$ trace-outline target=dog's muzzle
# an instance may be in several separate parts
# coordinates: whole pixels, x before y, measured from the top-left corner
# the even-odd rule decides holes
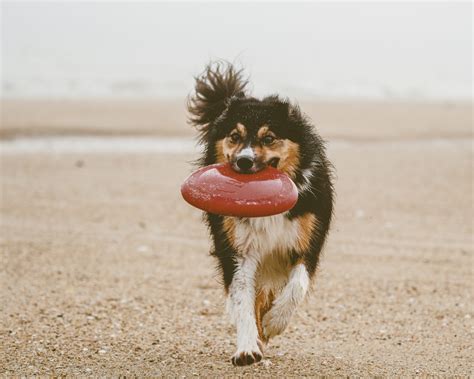
[[[235,170],[239,172],[245,173],[256,172],[256,165],[255,154],[253,150],[249,145],[247,147],[240,151],[235,157],[233,165]]]

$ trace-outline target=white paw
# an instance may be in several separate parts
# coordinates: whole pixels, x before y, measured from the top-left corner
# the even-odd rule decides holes
[[[291,316],[292,312],[287,310],[283,310],[280,308],[275,306],[267,312],[263,318],[262,322],[263,330],[266,340],[274,337],[280,334],[285,330],[289,323]]]
[[[233,356],[231,360],[234,366],[243,366],[252,364],[261,361],[263,357],[263,354],[260,341],[257,342],[253,347],[245,349],[238,349],[236,353]]]

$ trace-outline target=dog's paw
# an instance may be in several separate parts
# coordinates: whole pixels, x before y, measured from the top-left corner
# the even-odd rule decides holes
[[[232,358],[232,364],[236,366],[243,366],[252,364],[258,362],[263,358],[263,354],[259,351],[237,351]]]
[[[238,366],[243,366],[252,364],[261,361],[263,357],[263,351],[261,342],[258,340],[256,346],[248,349],[238,350],[233,356],[231,360],[233,365]]]
[[[285,330],[289,323],[291,316],[291,312],[287,312],[283,311],[277,307],[272,307],[264,316],[262,322],[263,331],[266,341],[280,334]]]

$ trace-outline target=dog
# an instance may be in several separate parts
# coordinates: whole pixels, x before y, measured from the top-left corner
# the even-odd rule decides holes
[[[197,164],[201,166],[227,162],[239,173],[254,173],[271,165],[286,174],[294,181],[298,190],[298,200],[294,207],[285,213],[269,217],[241,218],[208,213],[203,214],[213,241],[211,253],[217,260],[227,298],[227,310],[236,328],[237,338],[237,350],[231,359],[233,365],[242,366],[258,362],[263,358],[263,346],[272,338],[282,333],[289,324],[292,314],[305,297],[316,271],[320,255],[328,233],[332,216],[334,194],[332,180],[333,167],[326,157],[325,144],[307,117],[300,111],[299,106],[275,95],[258,99],[247,93],[248,81],[232,64],[224,62],[211,62],[200,76],[195,77],[195,90],[188,98],[189,121],[198,130],[200,142],[203,146],[203,153]]]

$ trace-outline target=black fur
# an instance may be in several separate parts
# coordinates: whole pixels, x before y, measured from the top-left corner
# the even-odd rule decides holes
[[[231,65],[224,62],[217,62],[213,64],[209,64],[201,75],[195,78],[196,83],[194,96],[188,98],[188,110],[191,115],[190,122],[198,127],[204,137],[207,134],[210,124],[220,116],[227,107],[227,101],[233,97],[245,97],[244,90],[248,83],[242,77],[242,70],[237,70]]]
[[[241,72],[236,70],[229,64],[209,65],[201,76],[196,78],[196,88],[188,103],[188,109],[192,116],[189,120],[199,129],[201,141],[205,148],[199,164],[204,166],[216,163],[215,143],[225,137],[235,126],[238,121],[252,131],[264,124],[269,124],[272,130],[282,139],[288,139],[299,145],[299,166],[293,179],[299,190],[299,197],[296,205],[285,216],[291,219],[309,213],[315,214],[319,224],[312,235],[309,249],[304,252],[303,259],[310,276],[314,275],[319,260],[319,256],[329,230],[333,208],[332,167],[326,156],[324,143],[307,117],[302,114],[298,106],[292,104],[287,100],[275,95],[266,97],[261,100],[249,96],[244,92],[248,82],[243,79]],[[214,248],[212,253],[218,260],[226,290],[231,283],[235,267],[235,252],[223,229],[223,216],[206,213],[205,218],[213,238]],[[309,183],[305,183],[304,172],[310,170],[312,174]],[[288,253],[298,257],[295,252]]]

